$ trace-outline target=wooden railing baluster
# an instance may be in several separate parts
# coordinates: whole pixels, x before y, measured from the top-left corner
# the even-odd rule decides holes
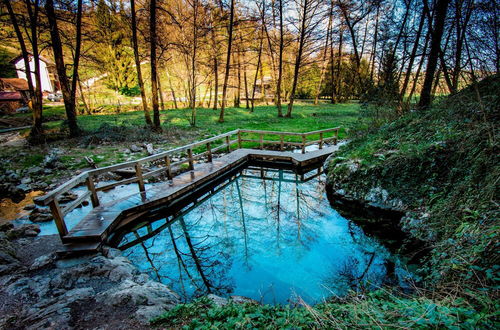
[[[135,165],[136,176],[138,180],[137,182],[138,182],[139,189],[141,192],[145,192],[145,187],[144,180],[142,174],[142,167],[140,162],[137,162]]]
[[[89,175],[86,180],[86,184],[87,188],[91,193],[91,201],[92,205],[94,208],[98,206],[99,206],[100,203],[98,197],[93,180],[92,176],[90,175]]]
[[[193,154],[192,150],[191,148],[187,150],[188,154],[189,170],[193,170],[194,169]]]
[[[302,134],[302,153],[305,154],[306,140],[306,135],[304,134]]]
[[[55,221],[56,226],[58,230],[60,237],[62,238],[68,234],[68,230],[65,223],[63,214],[62,213],[57,199],[53,199],[49,204],[50,209]]]
[[[164,159],[165,161],[165,163],[167,174],[168,179],[172,180],[171,179],[173,178],[172,173],[171,164],[171,160],[169,155],[166,155]]]
[[[212,162],[213,160],[211,147],[211,143],[209,142],[205,145],[207,145],[207,153],[208,151],[207,157],[209,162]]]

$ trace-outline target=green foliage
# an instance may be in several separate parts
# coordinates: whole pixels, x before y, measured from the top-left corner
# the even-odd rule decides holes
[[[15,56],[16,55],[8,51],[9,50],[3,47],[0,47],[0,69],[1,77],[4,78],[13,78],[17,77],[17,75],[14,66],[10,62]]]
[[[98,37],[99,41],[94,48],[95,57],[107,75],[104,80],[108,88],[115,90],[120,90],[124,88],[133,88],[136,84],[136,72],[134,68],[133,52],[129,44],[129,39],[125,31],[128,31],[122,17],[123,13],[115,8],[110,8],[104,0],[99,0],[95,17],[95,23],[98,28]]]
[[[497,204],[500,169],[498,158],[498,131],[492,128],[498,126],[498,89],[500,77],[491,77],[444,100],[428,111],[411,113],[359,137],[343,148],[338,156],[360,161],[362,167],[341,182],[346,190],[355,191],[362,196],[375,185],[383,187],[391,196],[403,200],[409,217],[402,219],[401,226],[414,237],[424,240],[433,248],[428,258],[420,268],[420,275],[424,276],[424,285],[434,295],[446,295],[452,292],[461,302],[461,307],[453,312],[465,320],[465,328],[484,318],[483,309],[487,309],[489,313],[498,307],[493,302],[498,293],[500,274],[498,253],[499,213]],[[343,178],[334,171],[329,171],[329,182],[337,182]],[[471,306],[476,312],[464,309],[466,305]],[[443,326],[449,327],[449,321],[443,321]],[[436,309],[442,314],[443,309]]]
[[[398,117],[399,97],[399,85],[397,81],[397,62],[398,60],[393,51],[392,47],[388,47],[385,51],[381,63],[380,78],[376,85],[368,89],[365,94],[363,94],[360,100],[363,104],[362,108],[372,119],[373,124],[377,127],[386,122],[394,120]]]
[[[120,88],[119,90],[120,94],[127,96],[139,96],[140,94],[140,89],[138,85],[137,85],[130,88],[126,86]]]
[[[321,96],[331,96],[334,91],[336,96],[335,101],[338,102],[343,102],[354,99],[359,99],[372,84],[370,74],[370,66],[367,60],[363,59],[361,61],[358,74],[354,55],[350,54],[343,54],[342,59],[336,56],[328,64],[321,92]]]
[[[498,304],[484,295],[479,295],[485,300],[481,310],[474,309],[462,299],[454,299],[450,297],[440,297],[432,300],[421,295],[405,296],[382,289],[360,296],[350,296],[345,299],[331,301],[313,306],[267,305],[259,305],[250,303],[240,304],[230,303],[223,306],[217,306],[209,299],[204,297],[187,304],[180,304],[158,318],[151,321],[152,325],[158,327],[193,329],[241,329],[252,328],[267,329],[288,328],[292,329],[313,328],[339,328],[343,329],[362,328],[457,328],[473,329],[478,328],[493,327],[496,321]]]

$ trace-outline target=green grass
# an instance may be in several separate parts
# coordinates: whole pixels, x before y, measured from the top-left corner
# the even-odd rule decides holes
[[[224,123],[218,123],[219,111],[203,108],[197,109],[197,120],[196,127],[190,126],[189,120],[191,109],[180,109],[162,110],[160,114],[163,128],[167,131],[173,128],[188,131],[193,131],[202,134],[214,135],[240,128],[300,132],[304,132],[338,126],[345,127],[352,127],[359,115],[359,107],[358,103],[335,104],[321,103],[316,106],[302,102],[296,105],[292,114],[292,118],[278,118],[276,106],[257,106],[254,112],[244,108],[235,108],[231,107],[226,109]],[[85,131],[95,131],[103,124],[133,126],[145,126],[144,115],[142,111],[132,111],[116,114],[78,115],[78,123]],[[64,116],[64,106],[47,106],[44,110],[44,116]],[[60,126],[62,121],[54,121],[46,124],[47,128],[56,128]]]

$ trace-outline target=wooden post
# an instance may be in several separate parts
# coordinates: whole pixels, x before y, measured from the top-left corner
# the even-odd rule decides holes
[[[87,189],[91,192],[91,201],[92,205],[94,208],[98,206],[99,206],[100,203],[98,197],[93,180],[91,176],[89,175],[86,180]]]
[[[337,129],[336,128],[335,133],[334,145],[337,145],[338,136],[339,130]]]
[[[228,154],[231,150],[230,147],[230,137],[228,136],[226,136],[226,140],[227,150]]]
[[[238,129],[237,138],[238,136],[238,148],[242,149],[240,148],[242,148],[241,133]]]
[[[209,141],[207,144],[207,149],[208,155],[207,157],[209,162],[212,162],[213,160],[212,152],[211,148],[211,144]]]
[[[323,147],[323,133],[320,133],[320,138],[319,149],[322,149]]]
[[[60,237],[62,238],[68,234],[68,231],[66,225],[64,221],[64,218],[60,209],[57,199],[52,200],[49,205],[52,214],[55,220],[55,223],[59,233]]]
[[[171,163],[170,156],[168,155],[164,157],[167,174],[168,179],[172,179],[173,176],[172,175]]]
[[[136,176],[138,180],[138,183],[140,192],[144,192],[145,190],[144,180],[142,174],[142,167],[140,163],[138,161],[135,165]]]
[[[306,138],[305,134],[302,134],[302,153],[305,154],[305,150]]]
[[[260,134],[260,149],[263,150],[263,134]]]
[[[189,170],[193,170],[194,169],[193,156],[192,149],[190,148],[186,151],[188,152],[189,166]]]
[[[280,151],[283,151],[284,149],[284,137],[282,133],[280,136]]]

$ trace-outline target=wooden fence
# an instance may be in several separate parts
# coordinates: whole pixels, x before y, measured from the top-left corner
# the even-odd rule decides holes
[[[43,206],[49,206],[59,232],[62,237],[67,235],[68,231],[64,218],[67,214],[80,205],[85,200],[89,198],[93,207],[98,207],[100,203],[98,192],[109,190],[117,186],[137,182],[140,192],[145,192],[145,179],[165,173],[170,180],[173,176],[173,167],[187,164],[187,169],[192,171],[196,160],[206,156],[207,162],[212,162],[213,154],[222,150],[229,152],[233,149],[258,146],[261,150],[267,145],[278,145],[282,152],[286,146],[301,147],[302,153],[306,153],[306,147],[313,144],[317,144],[321,150],[325,142],[332,141],[337,144],[339,127],[302,133],[238,129],[206,139],[143,158],[114,165],[86,171],[73,178],[47,194],[35,199],[35,204]],[[134,168],[133,177],[109,183],[97,184],[100,175],[113,172],[118,170]],[[63,206],[59,204],[59,199],[64,193],[84,183],[88,189],[75,200]],[[150,164],[153,169],[147,172],[142,171],[145,164]],[[280,140],[273,140],[268,137],[278,136]],[[311,136],[315,136],[318,138],[311,141]]]

